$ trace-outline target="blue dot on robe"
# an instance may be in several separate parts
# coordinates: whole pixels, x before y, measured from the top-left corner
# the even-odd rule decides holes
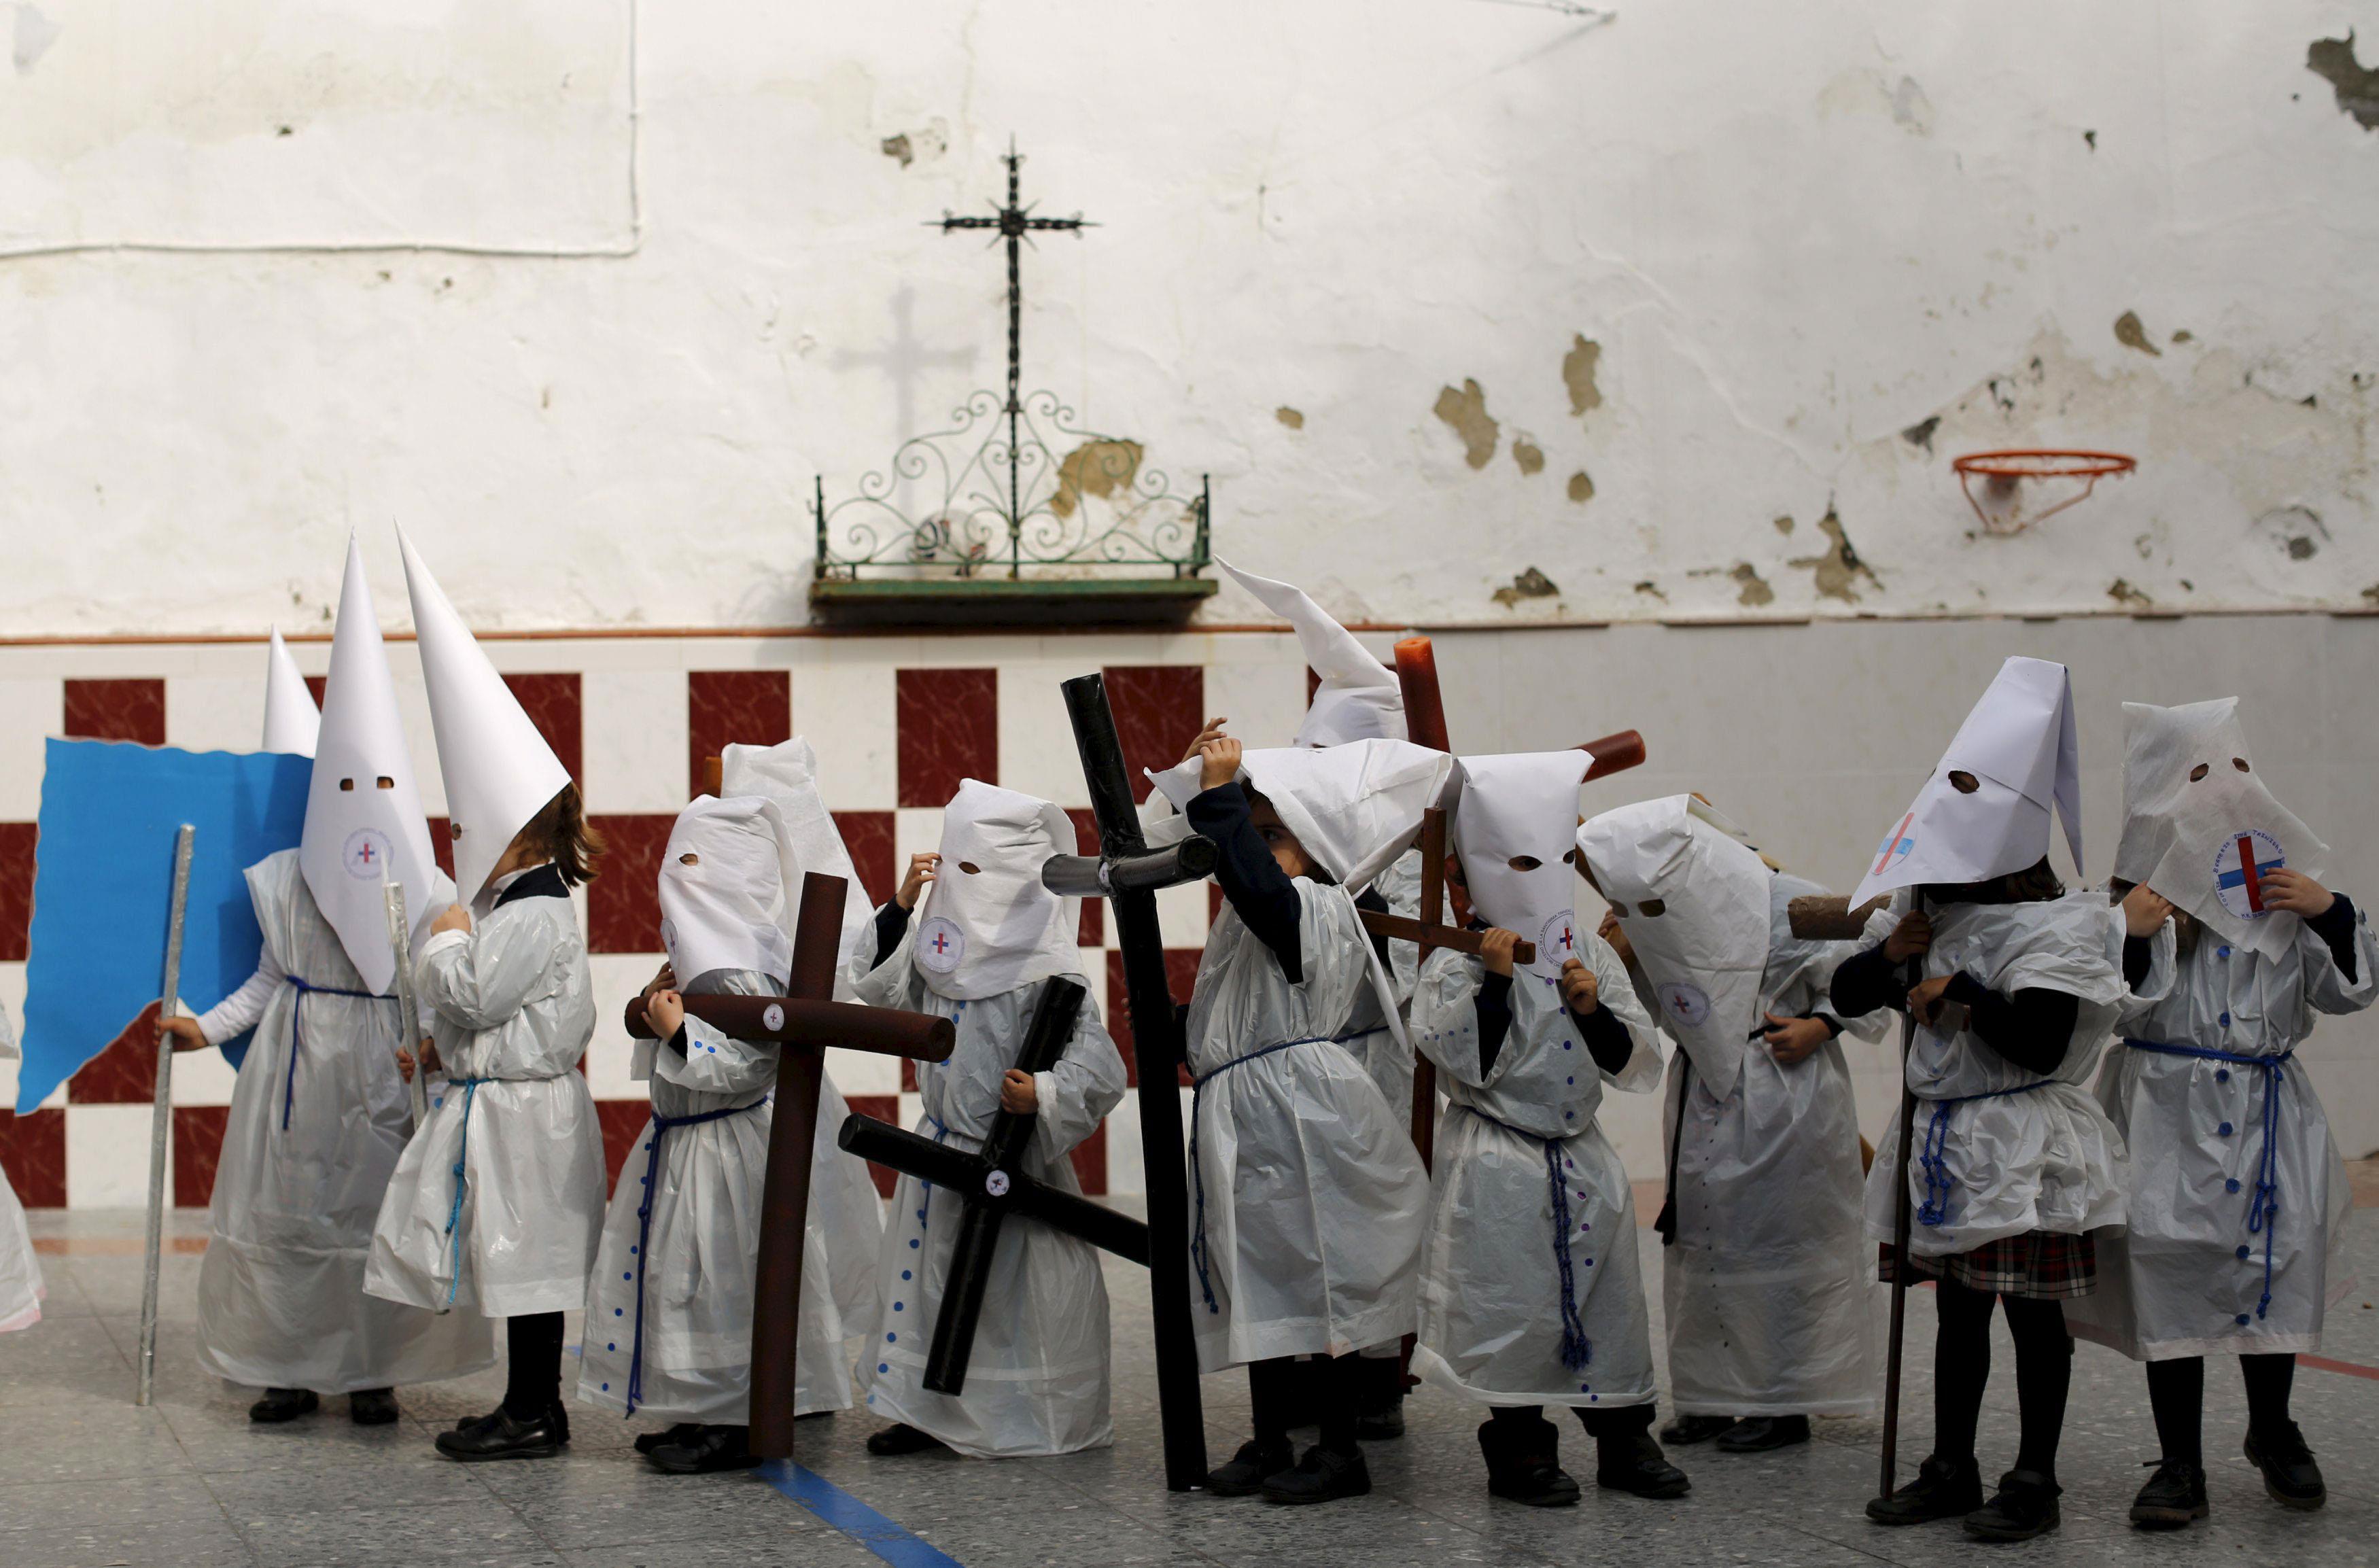
[[[2220,1124],[2217,1130],[2220,1136],[2228,1137],[2233,1134],[2233,1125],[2226,1121]]]
[[[888,1364],[879,1362],[878,1367],[879,1373],[888,1373]],[[869,1398],[869,1403],[873,1403],[874,1396],[871,1394]]]
[[[615,1318],[623,1316],[623,1309],[615,1308],[614,1312]]]
[[[917,1217],[920,1221],[924,1221],[926,1217],[927,1211],[922,1208],[916,1212]]]
[[[912,1279],[912,1272],[908,1270],[903,1270],[901,1273],[901,1278],[905,1281]]]
[[[634,1246],[631,1246],[628,1249],[630,1256],[636,1256],[638,1252],[638,1248]]]
[[[1574,1086],[1575,1082],[1575,1077],[1565,1077],[1565,1084]]]
[[[897,1312],[904,1310],[904,1303],[896,1301],[892,1309]]]
[[[2235,1249],[2237,1258],[2243,1260],[2250,1257],[2250,1248],[2242,1245]]]
[[[1589,1258],[1585,1260],[1585,1266],[1589,1267],[1593,1266],[1594,1259]]]
[[[2218,1068],[2216,1073],[2216,1082],[2228,1082],[2230,1075],[2228,1068]]]
[[[2235,1178],[2228,1178],[2225,1183],[2226,1190],[2230,1193],[2236,1193],[2240,1190],[2240,1182]]]
[[[915,1238],[912,1238],[909,1242],[909,1246],[912,1249],[918,1248],[920,1244],[919,1240]]]
[[[2231,956],[2231,947],[2228,944],[2217,947],[2216,953],[2217,958],[2227,959]]]
[[[616,1352],[616,1343],[607,1343],[607,1351],[611,1352]]]
[[[1580,1389],[1580,1393],[1587,1393],[1590,1392],[1590,1386],[1581,1382]]]
[[[1573,1111],[1564,1113],[1564,1120],[1574,1120],[1576,1113]]]
[[[628,1280],[632,1280],[634,1276],[632,1272],[623,1272],[622,1276],[623,1281]]]
[[[888,1333],[886,1336],[888,1343],[897,1343],[897,1333]]]
[[[605,1382],[600,1385],[601,1391],[608,1392],[609,1386],[608,1382]]]
[[[2235,1317],[2235,1323],[2239,1326],[2247,1326],[2250,1321],[2248,1314],[2240,1313]]]

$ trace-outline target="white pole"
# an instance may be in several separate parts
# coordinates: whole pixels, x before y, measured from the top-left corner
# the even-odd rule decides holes
[[[174,1037],[163,1027],[164,1019],[178,1004],[178,985],[195,833],[193,825],[180,826],[175,846],[167,941],[161,992],[149,1181],[144,1282],[139,1333],[139,1380],[136,1405],[146,1407],[152,1404],[166,1176],[172,1125],[171,1081]]]

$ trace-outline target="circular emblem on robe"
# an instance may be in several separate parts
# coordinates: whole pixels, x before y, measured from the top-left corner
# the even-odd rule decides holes
[[[2261,919],[2268,913],[2261,880],[2285,864],[2282,850],[2274,837],[2260,830],[2249,829],[2228,836],[2216,853],[2213,869],[2217,899],[2228,912],[2240,919]]]
[[[987,1174],[984,1179],[984,1188],[989,1195],[996,1198],[1006,1196],[1010,1189],[1010,1178],[1004,1170],[995,1169]]]
[[[379,880],[393,874],[390,843],[386,836],[374,827],[357,828],[346,838],[343,850],[343,862],[351,875],[360,880]]]
[[[1538,964],[1548,970],[1558,971],[1565,960],[1579,957],[1576,941],[1574,918],[1571,911],[1562,911],[1545,921],[1537,938]]]
[[[764,1028],[773,1032],[783,1030],[785,1020],[784,1009],[780,1004],[772,1002],[764,1008],[762,1019]]]
[[[664,952],[673,951],[675,947],[675,932],[673,923],[669,918],[665,917],[660,921],[659,931]]]
[[[966,943],[962,930],[947,918],[937,916],[925,921],[919,929],[913,949],[917,963],[933,972],[946,974],[952,972],[963,959]]]
[[[1666,1012],[1679,1023],[1689,1028],[1698,1028],[1709,1020],[1711,1011],[1709,997],[1700,989],[1689,983],[1673,983],[1657,986],[1656,993]]]

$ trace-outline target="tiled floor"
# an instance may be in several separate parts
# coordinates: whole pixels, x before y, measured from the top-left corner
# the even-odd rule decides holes
[[[407,1419],[395,1429],[354,1429],[338,1403],[292,1428],[254,1429],[242,1414],[248,1396],[199,1374],[189,1351],[198,1255],[168,1251],[156,1407],[132,1407],[140,1266],[137,1215],[37,1213],[50,1289],[47,1318],[30,1332],[0,1337],[0,1563],[14,1568],[125,1565],[502,1563],[656,1568],[732,1563],[862,1568],[879,1560],[751,1475],[677,1479],[652,1473],[628,1449],[635,1427],[585,1410],[567,1459],[467,1468],[440,1460],[429,1443],[433,1427],[493,1403],[501,1379],[402,1391]],[[1109,1269],[1119,1348],[1115,1448],[1060,1460],[984,1464],[937,1457],[871,1461],[859,1447],[872,1422],[851,1415],[803,1423],[801,1461],[971,1568],[1012,1564],[1495,1564],[1932,1563],[1970,1550],[1952,1526],[1885,1533],[1859,1515],[1875,1481],[1875,1423],[1823,1421],[1818,1442],[1770,1457],[1729,1459],[1704,1450],[1681,1454],[1697,1487],[1687,1501],[1659,1504],[1593,1492],[1576,1509],[1540,1513],[1486,1499],[1472,1433],[1480,1415],[1436,1393],[1415,1397],[1407,1439],[1368,1449],[1377,1489],[1370,1499],[1310,1511],[1164,1492],[1145,1344],[1145,1276],[1118,1264]],[[2029,1564],[2361,1563],[2379,1559],[2379,1381],[2306,1366],[2298,1375],[2298,1413],[2326,1469],[2333,1501],[2322,1514],[2289,1515],[2268,1503],[2235,1448],[2244,1417],[2235,1378],[2217,1367],[2208,1381],[2214,1518],[2181,1536],[2140,1536],[2122,1518],[2154,1443],[2137,1368],[2087,1345],[2081,1346],[2062,1465],[2066,1525],[2059,1536],[2009,1551]],[[2354,1248],[2366,1281],[2332,1316],[2326,1357],[2379,1368],[2379,1237],[2365,1209]],[[2008,1460],[2014,1443],[2013,1386],[2004,1341],[1983,1430],[1987,1472]],[[1207,1382],[1209,1430],[1218,1458],[1240,1436],[1245,1385],[1221,1377]],[[1926,1429],[1929,1299],[1912,1297],[1916,1456]],[[1590,1472],[1590,1452],[1573,1431],[1563,1440],[1572,1468]],[[176,1224],[194,1240],[204,1216],[185,1212]]]

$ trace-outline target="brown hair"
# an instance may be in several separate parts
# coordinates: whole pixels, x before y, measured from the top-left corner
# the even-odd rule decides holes
[[[516,835],[513,841],[527,848],[535,857],[551,859],[566,883],[574,886],[587,882],[596,875],[595,866],[606,851],[602,836],[589,825],[576,783],[566,784]]]

